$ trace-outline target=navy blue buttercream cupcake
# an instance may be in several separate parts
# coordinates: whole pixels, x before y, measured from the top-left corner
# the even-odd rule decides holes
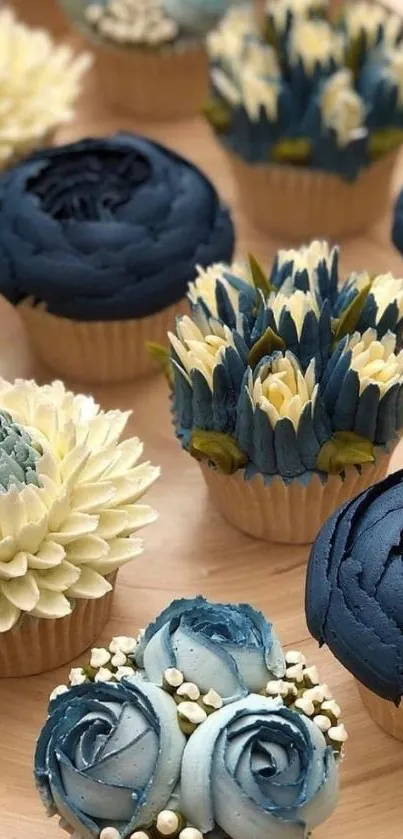
[[[403,505],[403,469],[383,480],[337,510],[322,528],[313,547],[309,561],[306,590],[306,613],[309,630],[321,645],[326,643],[343,665],[355,676],[363,701],[374,720],[392,735],[403,740],[403,712],[399,706],[403,693],[403,600],[402,567]]]
[[[183,307],[182,300],[197,265],[206,266],[216,261],[231,259],[234,245],[233,225],[212,184],[194,165],[166,148],[131,134],[120,134],[111,138],[89,139],[44,151],[12,169],[0,179],[0,291],[20,311],[35,351],[51,368],[78,380],[115,381],[131,378],[148,370],[151,362],[144,349],[145,339],[160,341]]]

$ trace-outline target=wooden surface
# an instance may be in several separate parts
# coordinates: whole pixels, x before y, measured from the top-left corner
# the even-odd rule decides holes
[[[285,647],[300,648],[320,669],[322,678],[330,684],[341,706],[350,735],[345,762],[341,770],[342,789],[339,807],[330,821],[315,831],[315,839],[403,839],[403,747],[378,730],[361,707],[352,678],[336,663],[328,652],[319,650],[308,634],[303,613],[303,590],[307,549],[271,546],[251,540],[230,528],[211,507],[196,463],[179,450],[171,429],[165,380],[159,377],[113,389],[97,389],[92,392],[105,408],[133,409],[132,429],[145,440],[147,457],[162,466],[162,476],[149,498],[160,513],[159,521],[144,531],[145,553],[120,573],[112,619],[101,641],[106,642],[114,634],[133,634],[177,595],[189,596],[201,592],[214,599],[249,601],[264,611],[275,624]],[[46,675],[23,680],[0,680],[0,839],[62,839],[56,818],[48,823],[32,783],[31,768],[35,737],[45,717],[48,693],[55,685],[66,680],[66,668]],[[238,254],[254,251],[267,264],[279,243],[267,242],[244,219],[224,157],[200,119],[175,124],[147,125],[108,113],[90,79],[75,122],[62,131],[59,138],[67,140],[86,135],[98,135],[120,128],[141,131],[188,155],[210,175],[233,210],[238,231]],[[401,277],[403,261],[389,243],[390,218],[385,218],[367,237],[348,242],[342,248],[342,270],[366,268],[375,273],[390,270]],[[0,300],[0,375],[7,378],[35,376],[41,383],[48,380],[47,373],[34,362],[14,310]],[[395,184],[395,191],[403,180],[403,159]],[[403,464],[403,450],[397,451],[393,465]]]

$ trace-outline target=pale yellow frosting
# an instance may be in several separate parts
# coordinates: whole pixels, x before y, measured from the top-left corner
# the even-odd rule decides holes
[[[0,494],[0,632],[5,632],[15,626],[22,612],[41,618],[58,618],[70,614],[76,598],[100,598],[112,587],[105,577],[142,552],[142,541],[132,536],[138,529],[155,520],[157,514],[148,506],[137,503],[158,476],[160,471],[146,462],[138,463],[144,449],[138,438],[132,437],[119,442],[129,417],[129,412],[102,411],[92,398],[68,392],[60,381],[42,388],[32,381],[16,380],[14,385],[0,379],[0,410],[8,412],[16,423],[27,431],[34,445],[41,453],[36,468],[39,486],[31,484],[14,487]]]
[[[0,166],[31,151],[62,123],[71,118],[73,105],[79,93],[82,76],[91,63],[90,57],[87,53],[74,58],[71,48],[64,46],[56,46],[46,30],[34,30],[17,21],[11,9],[3,9],[0,13]]]

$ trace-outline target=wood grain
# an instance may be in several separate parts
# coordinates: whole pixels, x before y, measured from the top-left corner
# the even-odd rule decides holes
[[[303,611],[303,591],[307,549],[272,546],[247,538],[227,525],[211,506],[197,465],[179,449],[171,430],[166,385],[160,376],[122,387],[92,390],[103,407],[133,408],[131,430],[145,440],[147,457],[162,466],[162,476],[149,498],[160,513],[159,521],[144,532],[145,554],[120,573],[111,621],[101,641],[105,642],[114,634],[131,634],[148,621],[174,596],[204,593],[207,597],[232,601],[247,600],[264,611],[276,625],[284,646],[301,648],[319,668],[341,704],[350,735],[345,762],[341,772],[342,784],[340,805],[330,821],[315,831],[315,839],[399,839],[402,835],[403,747],[376,728],[360,704],[352,678],[336,663],[327,651],[320,652],[308,634]],[[0,684],[0,839],[61,839],[57,821],[47,822],[32,781],[31,768],[35,737],[44,719],[48,694],[54,685],[66,680],[66,669],[24,680],[1,680]],[[252,251],[267,264],[280,243],[267,241],[245,219],[224,156],[201,119],[161,125],[144,124],[109,112],[90,78],[80,105],[77,119],[60,134],[62,141],[126,128],[142,132],[189,156],[209,174],[233,209],[238,231],[238,254]],[[390,216],[384,219],[365,237],[347,242],[342,248],[342,268],[346,271],[367,267],[371,272],[391,271],[400,276],[403,269],[402,259],[389,244]],[[0,299],[0,375],[11,379],[17,376],[33,377],[44,383],[50,376],[32,358],[21,326],[13,309]],[[392,466],[403,465],[403,449],[397,450]],[[394,183],[395,192],[403,179],[403,160]],[[39,1],[25,0],[28,6]]]

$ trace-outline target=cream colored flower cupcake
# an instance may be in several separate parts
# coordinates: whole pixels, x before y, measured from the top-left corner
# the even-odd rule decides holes
[[[33,30],[17,21],[11,9],[2,9],[0,15],[0,168],[9,165],[47,142],[58,126],[71,119],[75,102],[79,94],[83,75],[91,63],[91,57],[86,53],[75,58],[70,47],[56,47],[48,33],[43,30]]]
[[[0,676],[27,675],[56,667],[73,658],[90,645],[101,631],[110,611],[113,586],[118,569],[142,551],[142,541],[132,536],[138,529],[155,520],[156,514],[150,507],[136,503],[158,477],[159,471],[148,463],[138,463],[143,447],[137,437],[119,442],[130,415],[119,411],[103,412],[91,397],[71,394],[60,381],[41,388],[33,381],[18,380],[13,384],[0,380]]]

